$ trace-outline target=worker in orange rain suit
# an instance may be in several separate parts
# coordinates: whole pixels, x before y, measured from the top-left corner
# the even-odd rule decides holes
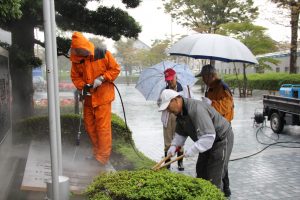
[[[74,32],[72,36],[71,49],[71,55],[70,59],[72,63],[71,74],[71,79],[78,90],[89,90],[90,95],[86,95],[84,98],[84,120],[85,128],[91,140],[93,147],[93,153],[95,157],[101,164],[105,164],[108,162],[111,152],[112,145],[111,122],[111,103],[115,98],[113,81],[116,79],[120,72],[120,67],[110,52],[106,50],[100,49],[102,53],[101,59],[96,59],[95,51],[98,56],[99,51],[95,50],[93,43],[89,42],[80,32]],[[93,85],[93,87],[89,89],[89,85]]]
[[[207,89],[205,93],[205,97],[201,99],[209,104],[225,118],[226,118],[228,122],[231,122],[234,116],[234,106],[233,97],[231,92],[229,88],[218,76],[215,67],[211,65],[204,65],[199,75],[195,76],[201,76],[203,81],[207,85]],[[223,191],[226,197],[230,197],[231,193],[229,186],[228,165],[224,165],[224,175],[222,179],[223,185]],[[234,138],[232,133],[231,139],[230,137],[228,141],[230,149],[227,149],[231,152],[227,155],[230,155],[232,150],[233,142]],[[229,156],[227,159],[229,160]]]

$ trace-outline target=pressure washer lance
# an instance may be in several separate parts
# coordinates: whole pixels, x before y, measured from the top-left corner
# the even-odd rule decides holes
[[[85,96],[91,96],[90,89],[94,86],[90,84],[86,84],[81,92],[80,94],[79,92],[79,101],[80,101],[82,105],[81,110],[79,114],[80,114],[79,123],[79,128],[76,140],[76,145],[78,146],[80,143],[81,131],[81,127],[83,115],[84,100]]]

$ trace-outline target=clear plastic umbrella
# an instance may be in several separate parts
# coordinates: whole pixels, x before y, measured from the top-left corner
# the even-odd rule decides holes
[[[197,80],[194,76],[194,75],[187,65],[174,63],[170,61],[164,61],[151,67],[150,67],[143,70],[139,77],[138,83],[137,83],[135,88],[142,93],[146,100],[148,100],[157,101],[162,90],[166,87],[166,83],[165,79],[164,72],[167,68],[171,68],[176,71],[177,79],[178,82],[183,86],[191,86],[195,84]]]
[[[197,59],[202,59],[217,60],[225,62],[238,62],[254,64],[258,64],[257,60],[250,50],[242,43],[240,41],[230,37],[216,34],[202,34],[198,33],[200,34],[195,34],[187,36],[183,38],[177,42],[170,48],[169,53],[171,55],[177,55],[191,57]]]

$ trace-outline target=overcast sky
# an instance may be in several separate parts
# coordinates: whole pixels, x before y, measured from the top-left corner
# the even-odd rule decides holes
[[[142,31],[139,35],[139,39],[148,45],[151,46],[151,45],[155,39],[163,39],[170,38],[172,33],[173,39],[180,35],[187,35],[195,32],[181,26],[174,21],[172,22],[169,14],[164,13],[163,3],[162,0],[143,0],[139,7],[132,9],[126,9],[124,5],[121,2],[121,0],[102,0],[102,5],[109,6],[115,6],[127,11],[142,27]],[[290,20],[289,17],[285,17],[281,14],[278,14],[279,10],[275,4],[270,3],[270,0],[255,0],[255,5],[259,7],[260,14],[258,18],[254,23],[268,28],[267,34],[275,40],[278,41],[290,41],[290,36],[291,34],[290,27],[286,27],[280,24],[288,25]],[[115,50],[113,47],[113,40],[109,39],[106,39],[107,48],[114,52]],[[96,2],[87,4],[89,9],[94,9],[98,8]],[[43,41],[44,35],[41,31],[37,36],[38,38]],[[91,35],[87,34],[87,37],[92,37]],[[72,35],[67,33],[66,35],[70,36]],[[281,22],[279,24],[275,22]]]
[[[175,22],[171,22],[171,18],[169,14],[164,13],[163,4],[161,0],[143,0],[139,7],[132,9],[126,9],[124,5],[121,2],[121,0],[102,0],[102,4],[108,6],[113,6],[118,7],[127,11],[136,21],[140,23],[142,27],[142,31],[139,35],[139,39],[149,45],[156,39],[161,39],[170,38],[171,34],[174,36],[179,34],[184,35],[193,33],[193,31],[187,29],[181,26]],[[259,7],[260,13],[259,19],[255,21],[255,24],[263,26],[270,29],[267,32],[274,40],[279,41],[289,41],[290,35],[290,28],[285,27],[281,25],[276,25],[275,20],[287,24],[289,23],[289,19],[285,19],[277,14],[278,10],[275,4],[270,3],[269,0],[254,0],[256,5]],[[88,7],[92,9],[96,9],[96,4],[91,3]]]

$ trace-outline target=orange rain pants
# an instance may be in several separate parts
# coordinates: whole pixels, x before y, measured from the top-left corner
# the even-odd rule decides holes
[[[93,108],[92,105],[91,97],[87,96],[84,102],[84,121],[86,129],[92,143],[93,147],[93,153],[96,159],[103,164],[105,164],[108,162],[111,152],[112,145],[111,122],[111,103],[104,104]]]

